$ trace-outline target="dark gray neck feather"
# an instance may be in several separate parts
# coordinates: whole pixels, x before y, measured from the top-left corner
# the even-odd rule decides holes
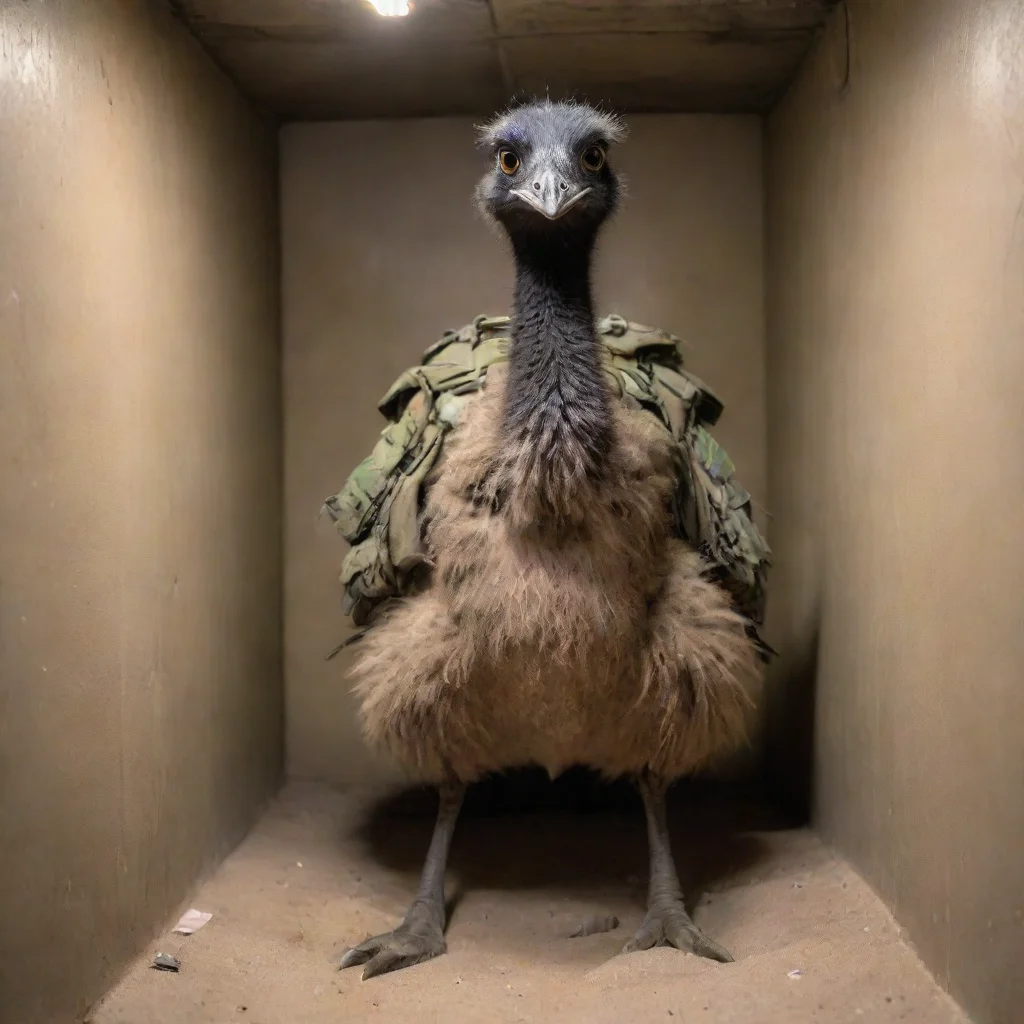
[[[533,239],[515,244],[516,272],[514,315],[504,426],[506,439],[516,445],[526,445],[532,465],[541,470],[541,480],[563,481],[599,476],[612,442],[611,408],[602,369],[592,302],[589,275],[593,238],[559,243]]]

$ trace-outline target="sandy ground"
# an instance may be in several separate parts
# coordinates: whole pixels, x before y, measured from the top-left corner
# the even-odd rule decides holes
[[[483,815],[469,808],[455,836],[448,884],[452,905],[446,957],[362,983],[358,967],[339,973],[330,962],[350,944],[398,924],[414,886],[432,822],[397,806],[370,809],[362,802],[317,788],[292,786],[188,905],[214,914],[212,921],[193,936],[161,935],[89,1019],[93,1024],[314,1024],[318,1022],[566,1022],[681,1021],[709,1024],[796,1024],[800,1022],[953,1024],[967,1021],[900,939],[899,930],[873,893],[808,831],[779,828],[763,811],[690,796],[673,809],[673,840],[696,922],[733,952],[737,962],[723,966],[666,948],[620,956],[618,951],[642,919],[646,869],[646,841],[639,807]],[[567,936],[592,915],[616,915],[622,923],[614,931],[573,939]],[[148,966],[158,949],[180,958],[181,972],[165,974]]]

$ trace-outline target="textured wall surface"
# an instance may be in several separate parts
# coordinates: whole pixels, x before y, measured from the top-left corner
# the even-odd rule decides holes
[[[33,0],[0,4],[0,1021],[65,1024],[101,992],[214,861],[240,838],[278,779],[281,741],[279,513],[280,455],[276,177],[273,137],[161,5],[110,0]]]
[[[327,519],[315,522],[321,501],[336,490],[374,442],[385,422],[374,406],[387,387],[445,328],[462,326],[480,311],[506,312],[511,296],[512,266],[503,244],[472,210],[471,192],[487,161],[475,150],[471,121],[453,120],[287,126],[282,136],[286,447],[286,660],[289,772],[351,784],[386,780],[390,769],[370,756],[362,742],[348,692],[345,655],[325,664],[323,656],[349,632],[341,613],[337,568],[346,548]],[[629,179],[630,197],[604,238],[595,280],[598,308],[671,330],[693,343],[689,366],[721,393],[728,408],[715,434],[736,460],[743,483],[761,500],[767,486],[765,461],[760,126],[756,118],[652,116],[632,118],[632,137],[613,158]]]
[[[773,640],[787,653],[770,735],[777,751],[804,746],[798,719],[809,700],[808,669],[818,666],[814,807],[821,827],[886,899],[931,968],[980,1024],[1020,1021],[1024,999],[1024,547],[1020,532],[1024,493],[1024,136],[1024,7],[1016,0],[907,0],[898,4],[850,0],[848,41],[842,10],[795,87],[770,120],[767,146],[770,495],[778,567],[772,597]]]

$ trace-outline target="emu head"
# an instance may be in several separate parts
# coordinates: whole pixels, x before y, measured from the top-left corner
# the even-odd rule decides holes
[[[625,126],[615,117],[583,104],[547,100],[516,107],[498,117],[480,130],[480,144],[490,152],[493,164],[476,189],[477,207],[504,228],[512,239],[574,235],[593,238],[602,223],[617,209],[621,186],[607,159],[610,147],[625,137]]]

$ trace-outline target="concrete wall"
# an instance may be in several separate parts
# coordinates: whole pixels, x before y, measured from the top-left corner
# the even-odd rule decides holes
[[[295,776],[321,778],[348,785],[393,779],[389,766],[371,758],[360,737],[348,691],[345,657],[325,664],[323,657],[349,630],[340,612],[337,567],[346,549],[325,518],[317,529],[318,506],[370,449],[384,423],[374,405],[387,387],[445,328],[462,326],[479,312],[506,312],[511,296],[512,268],[503,244],[473,212],[470,193],[485,168],[468,119],[286,126],[282,134],[286,461],[286,661],[289,771]],[[760,124],[755,118],[660,116],[632,119],[633,136],[614,158],[629,180],[631,196],[605,237],[596,277],[598,307],[674,331],[693,343],[690,367],[720,391],[728,407],[716,434],[736,461],[744,484],[762,501],[766,487],[763,338],[762,223]]]
[[[1024,501],[1024,149],[1024,7],[1016,0],[849,0],[849,40],[842,8],[791,93],[770,119],[767,139],[770,498],[779,567],[774,579],[772,636],[788,658],[777,684],[772,745],[778,752],[801,744],[790,728],[807,696],[804,680],[818,661],[814,806],[820,826],[886,899],[931,968],[980,1024],[1004,1024],[1021,1019],[1024,953],[1024,544],[1020,532]]]
[[[281,723],[279,612],[279,421],[276,184],[273,137],[161,4],[106,0],[29,0],[0,7],[0,1021],[65,1024],[101,993],[206,870],[241,837],[278,779]]]

